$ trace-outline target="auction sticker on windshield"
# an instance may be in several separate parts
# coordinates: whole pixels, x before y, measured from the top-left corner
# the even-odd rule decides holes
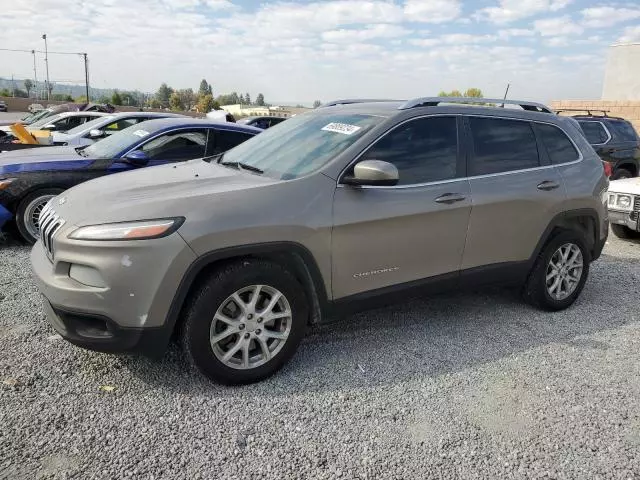
[[[346,135],[350,135],[356,132],[362,128],[359,126],[341,123],[334,122],[330,123],[320,130],[344,134]]]
[[[139,129],[141,130],[137,130],[132,134],[140,137],[144,137],[150,134],[149,133],[149,132]]]

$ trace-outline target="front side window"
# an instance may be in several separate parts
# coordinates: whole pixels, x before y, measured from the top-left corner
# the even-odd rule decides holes
[[[143,118],[139,117],[120,119],[111,123],[107,124],[103,129],[103,130],[106,135],[110,135],[117,132],[121,131],[144,120]]]
[[[174,161],[194,159],[204,157],[207,140],[207,129],[190,129],[171,132],[159,136],[151,140],[138,148],[146,154],[149,159],[154,160],[170,160]]]
[[[455,178],[457,171],[458,145],[457,122],[456,117],[437,116],[417,119],[409,121],[399,126],[381,138],[362,156],[359,160],[381,160],[394,164],[398,170],[399,176],[398,185],[408,185],[440,181]]]
[[[215,133],[216,139],[212,155],[228,151],[244,142],[254,136],[247,133],[235,131],[221,130],[217,130]]]
[[[538,167],[540,163],[535,134],[530,123],[526,121],[481,117],[469,117],[474,153],[470,166],[470,175],[486,175]]]
[[[554,126],[546,124],[536,124],[537,128],[550,160],[552,164],[560,164],[574,161],[579,158],[579,154],[571,141],[562,130]]]
[[[372,128],[385,120],[385,117],[362,114],[338,114],[309,113],[299,116],[268,129],[225,153],[222,162],[243,164],[263,171],[263,175],[285,180],[301,177],[319,169],[345,150]]]
[[[609,137],[606,131],[603,126],[600,122],[590,121],[578,121],[588,142],[593,145],[602,144],[606,143],[608,141]]]
[[[92,129],[102,129],[105,121],[107,121],[114,116],[101,116],[103,117],[92,118],[88,121],[74,128],[67,131],[66,133],[70,135],[75,135],[83,133]]]

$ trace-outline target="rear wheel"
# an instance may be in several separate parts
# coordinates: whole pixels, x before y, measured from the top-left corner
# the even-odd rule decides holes
[[[524,289],[524,296],[527,301],[536,307],[551,311],[561,310],[571,306],[580,294],[588,276],[591,255],[580,233],[572,231],[564,231],[552,238],[545,246],[538,257],[530,274]]]
[[[626,226],[622,225],[615,224],[611,224],[611,228],[613,232],[618,238],[625,239],[640,239],[640,232],[633,230]]]
[[[21,200],[16,211],[16,226],[21,236],[27,243],[32,244],[36,242],[39,234],[39,220],[41,212],[49,200],[64,191],[63,189],[51,188],[36,191],[31,193]]]
[[[634,177],[633,173],[629,170],[625,168],[617,168],[611,177],[611,180],[615,180],[628,178],[632,178]]]
[[[292,274],[277,264],[259,260],[246,260],[226,267],[215,272],[206,279],[192,297],[186,311],[181,337],[182,344],[189,359],[201,372],[211,379],[224,384],[244,384],[259,381],[275,373],[293,356],[306,331],[309,314],[306,297],[302,286]]]

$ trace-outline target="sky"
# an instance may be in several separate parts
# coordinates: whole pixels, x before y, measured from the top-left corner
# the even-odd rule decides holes
[[[214,94],[233,92],[263,93],[267,102],[302,103],[352,97],[406,98],[436,95],[441,90],[480,88],[486,97],[501,97],[510,82],[509,97],[547,102],[556,99],[600,98],[608,45],[616,43],[640,41],[640,1],[579,0],[352,0],[292,1],[221,0],[4,0],[0,21],[0,48],[44,50],[42,33],[47,33],[49,51],[88,52],[91,84],[99,88],[137,89],[152,92],[164,81],[174,88],[197,88],[202,77],[213,85]],[[49,54],[50,81],[83,83],[85,75],[80,56]],[[33,78],[33,56],[29,53],[0,51],[0,77]],[[40,81],[44,78],[44,54],[37,54],[36,65]]]

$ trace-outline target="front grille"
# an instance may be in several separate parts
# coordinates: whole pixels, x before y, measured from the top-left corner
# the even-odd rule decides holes
[[[640,213],[640,196],[634,196],[633,212],[631,212],[630,217],[632,221],[637,221],[638,217]]]
[[[50,258],[53,258],[53,239],[58,230],[63,226],[65,222],[51,207],[51,202],[49,202],[42,211],[39,218],[39,225],[40,237],[47,252]]]

